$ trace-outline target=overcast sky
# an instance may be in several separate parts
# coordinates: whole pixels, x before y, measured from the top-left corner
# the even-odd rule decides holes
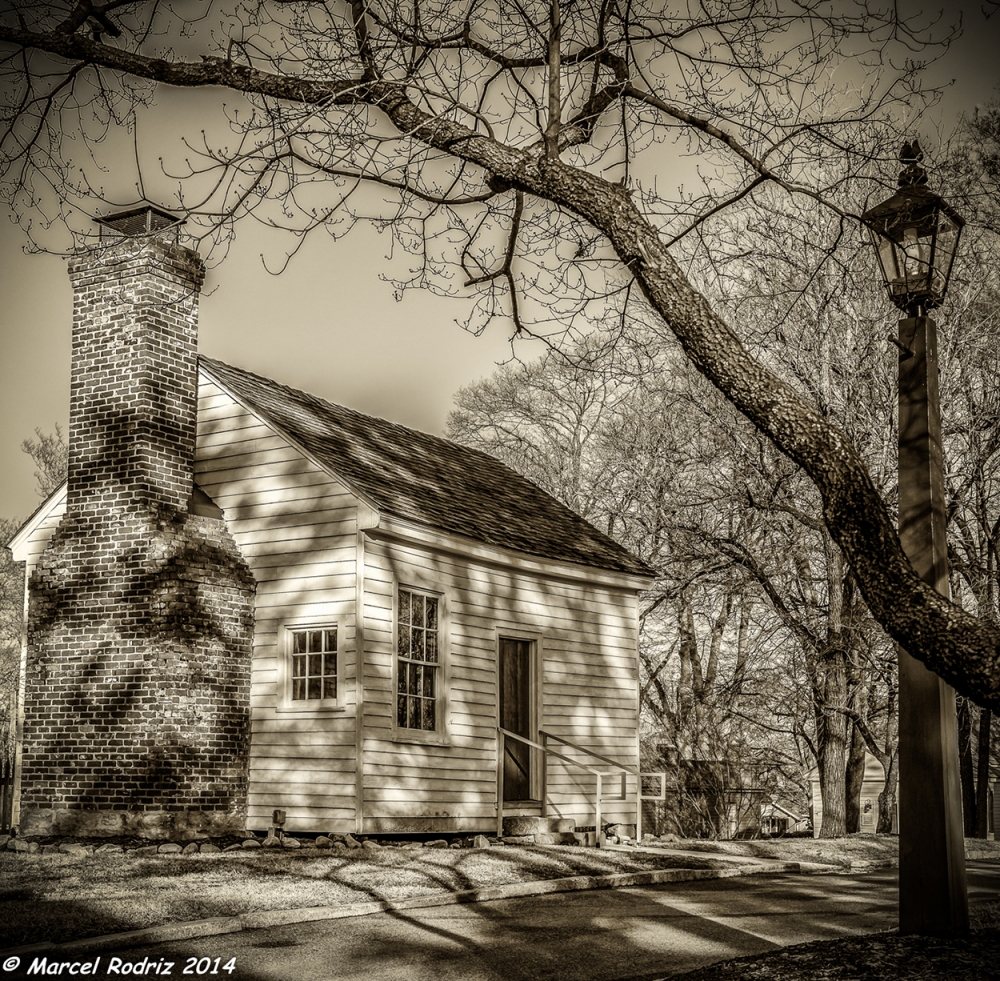
[[[397,304],[391,287],[378,278],[389,270],[387,238],[362,227],[337,244],[316,237],[279,278],[269,275],[261,266],[259,253],[272,250],[258,227],[243,223],[227,260],[209,271],[201,306],[200,350],[207,355],[241,366],[348,406],[428,431],[440,433],[456,389],[488,374],[511,353],[504,326],[497,324],[479,339],[462,331],[455,321],[467,311],[462,304],[412,290]],[[25,517],[37,505],[31,460],[18,448],[36,427],[50,432],[58,422],[65,429],[68,413],[71,295],[63,258],[23,254],[20,232],[4,218],[0,228],[0,516]],[[946,128],[978,102],[1000,97],[1000,11],[985,21],[980,10],[996,4],[967,3],[966,22],[966,32],[937,70],[939,79],[957,79],[939,112]],[[525,359],[538,353],[529,346],[517,349]],[[396,258],[398,272],[405,269],[405,259]]]

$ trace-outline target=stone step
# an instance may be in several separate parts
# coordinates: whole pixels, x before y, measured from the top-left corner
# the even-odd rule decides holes
[[[575,822],[571,819],[563,819],[526,815],[522,816],[504,816],[503,821],[503,836],[548,835],[568,834],[575,831]]]
[[[597,847],[596,832],[574,832],[538,833],[534,835],[534,844],[567,845],[572,845],[586,847]]]

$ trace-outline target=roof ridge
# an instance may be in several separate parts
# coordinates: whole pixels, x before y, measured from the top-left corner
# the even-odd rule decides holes
[[[286,384],[244,368],[202,355],[198,355],[198,360],[249,376],[258,381],[324,406],[330,406],[357,418],[370,420],[381,425],[393,427],[407,433],[416,433],[423,437],[444,443],[478,455],[492,462],[507,466],[503,462],[485,451],[421,429],[358,410]],[[529,477],[512,470],[519,477],[530,482],[541,491],[565,507],[566,505],[553,496]]]
[[[566,508],[582,520],[588,520],[557,498],[531,478],[515,470],[498,458],[481,449],[432,433],[349,407],[244,368],[202,355],[198,355],[198,360],[246,375],[269,386],[281,389],[289,393],[320,405],[332,407],[359,419],[369,420],[382,426],[388,426],[399,430],[403,433],[415,433],[421,436],[478,456],[491,465],[500,465],[518,478],[527,482],[560,506]],[[605,534],[595,528],[601,535]]]
[[[199,361],[206,371],[269,424],[307,452],[318,465],[388,514],[521,553],[647,577],[655,574],[651,566],[529,478],[483,450],[335,403],[256,373],[201,355]]]

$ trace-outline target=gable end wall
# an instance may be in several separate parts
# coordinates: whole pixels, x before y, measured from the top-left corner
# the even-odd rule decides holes
[[[347,833],[355,830],[356,698],[355,585],[358,499],[224,390],[203,372],[199,392],[198,431],[195,465],[196,481],[224,511],[227,524],[256,578],[256,621],[252,659],[250,774],[247,827],[266,831],[276,808],[286,811],[286,830]],[[334,623],[338,628],[340,705],[336,711],[287,711],[278,696],[279,662],[285,623]]]

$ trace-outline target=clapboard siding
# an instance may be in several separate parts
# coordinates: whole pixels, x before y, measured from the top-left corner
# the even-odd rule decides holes
[[[634,592],[554,577],[550,580],[421,547],[374,539],[365,544],[366,695],[364,721],[364,803],[366,819],[400,818],[402,800],[410,801],[413,815],[424,814],[482,823],[483,815],[496,813],[496,700],[497,636],[504,631],[538,638],[541,685],[539,726],[628,765],[637,766],[637,666]],[[446,745],[393,741],[393,610],[396,585],[400,584],[439,591],[445,596],[447,665]],[[594,776],[552,760],[549,766],[549,803],[554,813],[592,825]],[[605,802],[604,813],[608,820],[634,820],[634,804]]]
[[[365,561],[362,584],[365,655],[359,662],[357,650],[359,503],[357,496],[204,373],[200,387],[195,480],[224,511],[227,524],[257,582],[251,700],[251,747],[248,827],[266,829],[274,809],[285,809],[287,830],[342,832],[364,828],[459,831],[488,829],[496,819],[497,644],[503,632],[535,640],[536,726],[631,767],[637,765],[637,628],[634,590],[556,573],[550,575],[459,554],[453,540],[446,549],[386,539],[377,528],[361,536]],[[395,729],[393,600],[399,583],[442,593],[445,613],[439,705],[446,725],[434,743]],[[339,707],[315,712],[287,711],[279,697],[282,626],[290,621],[326,621],[338,625]],[[552,814],[593,825],[595,776],[585,769],[550,760],[547,802]],[[63,515],[63,504],[54,496],[21,551],[31,568]],[[364,683],[362,815],[356,810],[358,680]],[[604,801],[604,819],[634,821],[634,803]],[[610,767],[570,748],[555,745],[555,750],[608,773]],[[619,782],[608,777],[605,791],[615,793]]]
[[[256,624],[251,697],[251,747],[248,827],[266,829],[275,808],[285,809],[287,830],[355,830],[355,746],[356,662],[355,634],[357,501],[351,492],[204,376],[200,392],[196,480],[224,511],[228,525],[257,580]],[[281,711],[277,689],[282,623],[297,620],[326,620],[337,625],[340,653],[338,687],[343,710],[309,713]]]
[[[354,807],[330,807],[327,795],[305,794],[294,794],[289,792],[280,794],[282,807],[289,816],[284,826],[288,831],[305,830],[315,831],[326,827],[331,833],[345,833],[341,829],[350,826],[354,820]],[[248,816],[248,827],[265,829],[270,825],[272,817],[271,810],[265,814],[262,810],[257,814],[256,823]],[[280,784],[275,790],[280,791]]]
[[[477,754],[481,753],[486,744],[481,742],[476,745],[468,747],[460,746],[455,748],[459,751],[448,754],[440,754],[435,760],[435,770],[440,774],[458,771],[455,776],[449,776],[449,779],[460,779],[463,771],[468,771],[470,754]],[[376,773],[381,774],[393,768],[398,768],[400,754],[398,745],[391,751],[371,751],[366,753],[365,758],[366,767],[372,767]],[[490,771],[488,779],[495,781],[495,775]]]
[[[270,730],[263,725],[255,733],[255,741],[262,746],[272,747],[265,754],[261,754],[261,759],[278,759],[288,755],[308,754],[309,758],[328,759],[355,759],[355,748],[353,744],[348,745],[333,732],[327,730],[310,732],[292,731],[287,727]]]
[[[23,549],[19,549],[15,557],[17,561],[24,561],[26,578],[29,578],[41,555],[51,539],[66,510],[66,495],[65,486],[60,491],[53,494],[41,507],[36,516],[39,520],[25,543]]]
[[[345,535],[349,535],[356,524],[356,512],[355,508],[341,509],[324,509],[325,501],[313,498],[301,499],[286,497],[278,504],[267,506],[276,512],[268,517],[253,513],[260,509],[243,501],[239,502],[240,519],[231,521],[231,526],[237,529],[252,528],[268,533],[270,542],[295,542],[315,536],[322,540],[328,538],[340,539]]]
[[[353,758],[332,759],[328,756],[305,756],[300,752],[296,755],[271,756],[260,759],[254,766],[261,779],[268,780],[279,779],[273,774],[286,774],[289,781],[308,782],[313,779],[313,774],[320,773],[330,770],[343,770],[353,772]]]
[[[305,502],[315,498],[316,485],[328,486],[330,477],[322,470],[309,468],[304,466],[296,473],[277,473],[269,475],[263,486],[258,474],[239,470],[221,470],[219,475],[220,481],[225,481],[225,485],[216,492],[220,495],[218,502],[224,509],[228,503],[237,502],[241,505],[259,505],[271,503],[281,506],[286,500],[299,500],[293,494],[301,488],[313,492],[300,495]],[[241,479],[236,479],[238,475],[242,475]]]

